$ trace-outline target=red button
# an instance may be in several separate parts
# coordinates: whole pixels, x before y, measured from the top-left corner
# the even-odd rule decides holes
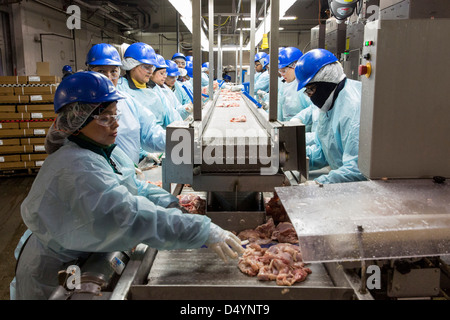
[[[359,75],[363,75],[367,74],[368,70],[368,67],[365,65],[360,65],[358,71]]]

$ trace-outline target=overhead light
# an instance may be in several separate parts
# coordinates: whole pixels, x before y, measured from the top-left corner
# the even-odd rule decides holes
[[[283,16],[285,17],[281,17],[280,20],[295,20],[299,19],[295,16]]]
[[[190,0],[169,0],[169,1],[172,5],[178,12],[180,14],[180,18],[189,31],[192,33],[193,24],[192,17],[192,1]],[[209,51],[209,41],[204,32],[202,28],[201,30],[201,42],[202,50],[205,51]]]

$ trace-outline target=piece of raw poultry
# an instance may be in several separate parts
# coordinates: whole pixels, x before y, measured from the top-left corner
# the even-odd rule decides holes
[[[0,0],[0,300],[139,300],[168,301],[169,314],[200,316],[271,316],[288,301],[317,300],[449,300],[450,290],[450,155],[449,62],[450,5],[444,0],[192,0],[104,1]]]

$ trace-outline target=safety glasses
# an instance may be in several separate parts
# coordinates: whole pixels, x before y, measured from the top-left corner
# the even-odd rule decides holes
[[[144,70],[149,73],[151,73],[155,70],[155,66],[146,64],[141,64],[140,67]]]
[[[104,114],[97,115],[93,115],[89,116],[92,117],[97,123],[98,124],[104,127],[108,127],[112,126],[115,122],[119,121],[119,120],[121,116],[121,112],[117,111],[117,114],[115,115],[102,115]]]
[[[316,87],[318,87],[314,84],[310,85],[309,85],[305,87],[305,89],[304,94],[308,95],[310,98],[316,91]]]

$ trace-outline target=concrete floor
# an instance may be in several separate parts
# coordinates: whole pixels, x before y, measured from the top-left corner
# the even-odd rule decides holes
[[[14,257],[14,251],[19,240],[25,231],[26,227],[23,222],[20,213],[20,206],[23,200],[27,196],[35,177],[33,176],[26,176],[22,177],[0,177],[0,265],[0,300],[10,300],[9,287],[10,283],[13,278],[15,273],[16,261]]]

